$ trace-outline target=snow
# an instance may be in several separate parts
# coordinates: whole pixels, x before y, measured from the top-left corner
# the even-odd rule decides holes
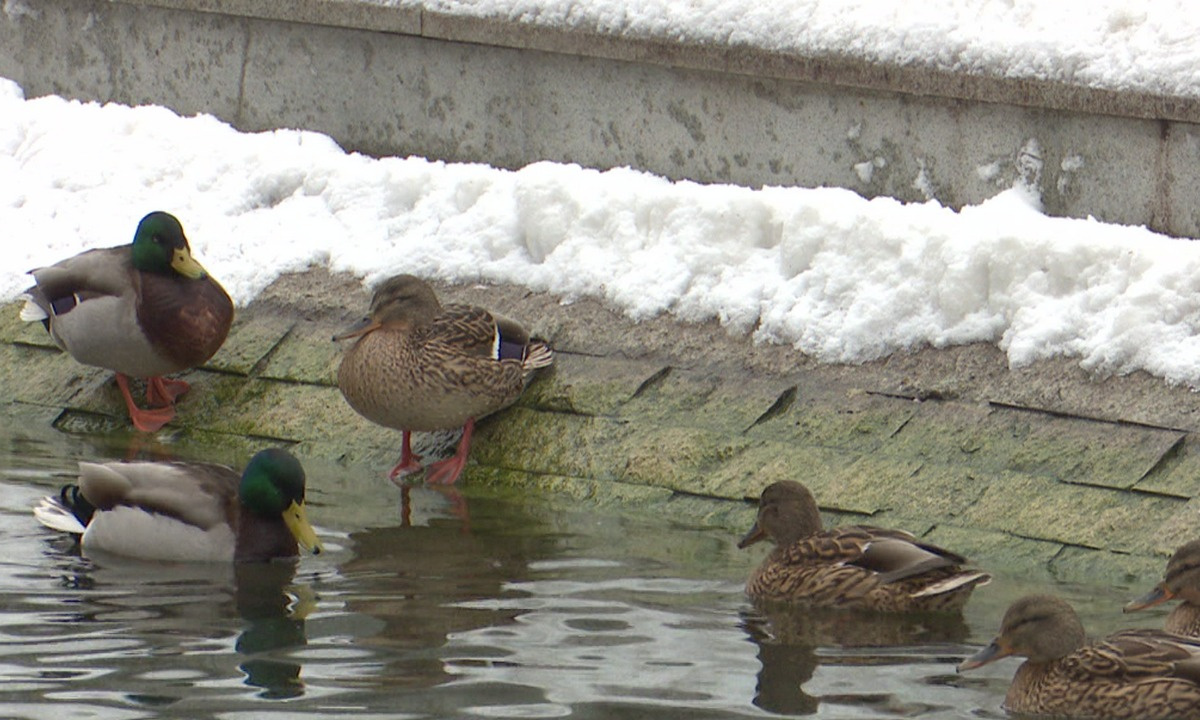
[[[1131,90],[1200,97],[1200,16],[1191,0],[924,0],[918,3],[892,0],[787,0],[783,3],[752,0],[379,0],[377,4],[402,6],[466,16],[503,19],[539,26],[564,27],[629,37],[650,37],[690,43],[745,45],[809,56],[847,56],[883,63],[1014,78],[1049,80],[1115,90]]]
[[[756,341],[789,344],[827,362],[863,362],[908,348],[982,342],[997,343],[1014,366],[1056,356],[1071,356],[1096,373],[1150,372],[1171,382],[1200,386],[1200,245],[1137,228],[1043,215],[1036,197],[1020,185],[958,212],[932,201],[912,205],[885,198],[867,200],[844,189],[748,188],[671,181],[625,168],[605,172],[543,162],[515,171],[413,158],[374,158],[344,152],[324,134],[288,130],[246,135],[209,116],[182,118],[163,108],[82,103],[51,96],[26,101],[17,85],[0,80],[0,282],[0,300],[13,301],[31,282],[25,271],[90,248],[126,244],[144,213],[164,208],[181,218],[196,256],[243,306],[281,273],[317,266],[358,274],[369,285],[399,271],[460,282],[511,282],[570,301],[587,296],[600,298],[637,320],[668,312],[687,322],[717,318],[733,333],[751,333]]]

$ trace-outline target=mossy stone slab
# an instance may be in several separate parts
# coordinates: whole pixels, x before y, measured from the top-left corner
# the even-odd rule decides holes
[[[620,407],[630,400],[646,378],[661,369],[661,363],[639,361],[617,362],[611,359],[556,351],[553,364],[549,369],[539,372],[520,400],[521,404],[529,407],[557,412],[596,416],[615,415]]]
[[[338,369],[343,355],[352,345],[354,340],[333,343],[329,325],[302,320],[294,323],[287,334],[281,338],[258,370],[261,377],[329,386],[336,386]]]
[[[1200,449],[1194,436],[1188,435],[1165,454],[1159,464],[1134,486],[1137,491],[1170,495],[1178,497],[1192,498],[1200,496]]]
[[[1157,465],[1182,437],[1178,432],[1045,414],[1013,409],[950,403],[925,407],[884,446],[884,452],[937,458],[941,461],[994,471],[1004,469],[1031,474],[1042,474],[1068,481],[1126,489],[1132,487]]]
[[[1182,501],[1166,498],[1061,482],[1052,478],[1007,472],[989,477],[987,489],[980,500],[963,513],[958,524],[1013,533],[1025,537],[1093,548],[1102,548],[1134,553],[1150,553],[1154,542],[1146,532],[1146,528],[1159,527],[1183,507]]]
[[[983,530],[941,523],[922,536],[925,540],[963,555],[972,561],[973,565],[985,570],[1027,571],[1031,568],[1049,568],[1051,562],[1062,550],[1064,545],[1058,542],[1037,540],[1016,536],[1006,532]]]
[[[1072,546],[1067,546],[1050,564],[1051,571],[1058,582],[1092,585],[1100,584],[1130,589],[1129,599],[1145,593],[1161,580],[1166,566],[1166,558],[1149,555],[1116,553]],[[1120,607],[1114,607],[1114,613],[1120,613]]]
[[[491,416],[478,427],[472,455],[478,464],[506,468],[520,469],[533,473],[610,480],[618,480],[624,478],[629,454],[627,444],[634,435],[634,428],[616,419],[537,411],[521,407],[513,407]]]
[[[789,441],[807,445],[846,449],[858,453],[869,452],[880,447],[910,421],[916,411],[915,403],[861,392],[851,392],[834,398],[805,396],[801,391],[787,410],[755,424],[746,431],[747,437]]]
[[[799,481],[807,485],[816,495],[819,504],[830,489],[833,478],[862,456],[840,449],[789,442],[759,439],[744,450],[730,457],[710,470],[706,483],[708,494],[727,498],[757,501],[763,489],[774,482],[785,480]]]
[[[250,314],[242,310],[237,315],[224,344],[214,357],[207,363],[208,367],[225,372],[243,375],[250,375],[259,363],[288,335],[294,323],[291,319],[276,317],[260,313]]]

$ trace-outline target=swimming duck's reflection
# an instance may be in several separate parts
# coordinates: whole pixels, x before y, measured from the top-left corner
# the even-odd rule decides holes
[[[235,643],[236,652],[246,658],[238,666],[246,676],[245,684],[263,689],[259,696],[270,699],[285,699],[301,696],[304,692],[300,663],[292,659],[286,651],[306,645],[305,618],[316,602],[306,585],[293,585],[295,564],[290,562],[240,563],[235,566],[235,605],[245,624]]]

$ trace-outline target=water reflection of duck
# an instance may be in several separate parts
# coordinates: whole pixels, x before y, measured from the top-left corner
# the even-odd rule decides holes
[[[817,608],[805,605],[755,601],[755,611],[761,618],[763,634],[774,642],[825,647],[855,648],[864,647],[885,647],[955,643],[962,643],[969,635],[969,628],[960,613],[924,612],[898,613],[880,613],[867,610],[847,610],[828,608]]]
[[[245,684],[263,689],[262,697],[273,699],[296,698],[304,693],[300,663],[279,657],[282,651],[305,646],[307,642],[305,620],[311,601],[302,600],[294,605],[289,590],[294,580],[295,564],[280,562],[260,564],[239,563],[235,566],[236,602],[238,613],[246,623],[235,644],[235,650],[246,658],[238,666],[246,675]]]
[[[526,611],[506,608],[467,607],[473,600],[503,598],[505,585],[528,577],[530,564],[557,553],[561,536],[538,530],[540,523],[536,517],[521,517],[521,509],[513,504],[479,503],[473,509],[472,531],[465,533],[456,509],[445,505],[439,488],[412,486],[413,503],[434,512],[415,519],[425,524],[370,528],[350,534],[355,555],[339,567],[339,574],[349,583],[366,587],[370,591],[348,592],[347,610],[364,628],[356,641],[359,646],[387,649],[381,656],[387,658],[373,675],[380,687],[433,687],[456,678],[437,649],[447,645],[448,636],[489,627],[497,633],[493,639],[503,656],[504,628]],[[414,704],[410,711],[421,712],[420,706]],[[369,618],[378,625],[363,622]]]
[[[529,333],[517,323],[477,307],[462,305],[441,305],[429,284],[413,275],[397,275],[385,281],[374,294],[367,319],[333,339],[358,339],[345,354],[338,371],[338,385],[351,407],[372,422],[402,431],[401,458],[390,474],[392,481],[421,469],[420,460],[411,450],[411,432],[464,428],[458,451],[451,457],[428,466],[426,482],[454,484],[464,468],[476,419],[515,403],[532,371],[552,364],[552,350],[543,342],[531,339]]]
[[[304,512],[305,478],[301,464],[285,450],[271,449],[256,453],[241,474],[223,465],[191,462],[79,463],[79,484],[64,486],[58,495],[45,498],[33,511],[39,522],[53,529],[80,535],[81,548],[146,559],[196,561],[248,561],[297,556],[299,544],[317,553],[322,548]]]
[[[1028,658],[1017,670],[1003,705],[1010,712],[1067,717],[1153,720],[1160,718],[1200,718],[1200,641],[1153,630],[1130,630],[1118,632],[1090,645],[1077,615],[1068,602],[1054,596],[1034,595],[1018,599],[1005,613],[999,633],[992,643],[957,666],[959,671],[970,670],[1009,655]]]
[[[1167,632],[1200,638],[1200,540],[1194,540],[1179,547],[1168,561],[1164,579],[1152,590],[1142,597],[1127,604],[1123,610],[1130,612],[1148,608],[1175,598],[1182,600],[1172,611],[1166,619],[1165,628]]]
[[[743,616],[742,626],[758,649],[758,657],[761,667],[758,674],[753,704],[769,712],[787,715],[804,715],[816,713],[820,700],[804,691],[803,684],[810,680],[819,663],[816,653],[816,645],[798,637],[799,642],[776,634],[776,628],[763,626],[761,619],[750,616]]]
[[[854,608],[888,612],[949,611],[962,609],[974,588],[991,580],[987,573],[963,568],[966,559],[950,551],[918,540],[907,532],[867,526],[847,526],[824,530],[812,492],[796,481],[780,481],[763,489],[756,523],[738,544],[742,548],[766,538],[777,545],[750,577],[745,589],[752,598],[767,601],[801,602],[818,607]]]
[[[162,379],[163,375],[197,367],[212,357],[225,341],[233,318],[233,303],[220,285],[191,257],[189,245],[178,219],[166,212],[153,212],[141,219],[131,245],[87,251],[52,265],[31,271],[37,283],[26,291],[22,320],[43,322],[55,343],[83,364],[113,369],[134,427],[148,433],[159,429],[174,417],[174,401],[189,389],[186,381]],[[146,393],[152,409],[139,409],[131,396],[127,376],[148,378]]]

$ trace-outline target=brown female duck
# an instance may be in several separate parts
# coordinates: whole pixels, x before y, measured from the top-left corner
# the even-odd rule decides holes
[[[56,344],[81,363],[114,370],[132,422],[139,431],[155,432],[175,416],[174,401],[190,388],[186,382],[176,379],[164,380],[163,375],[193,368],[209,360],[223,344],[232,323],[233,305],[223,288],[192,258],[188,241],[178,220],[166,212],[151,212],[140,221],[131,245],[87,251],[52,265],[31,271],[37,283],[26,291],[22,320],[43,322]],[[139,409],[129,391],[128,376],[147,378],[146,395],[152,409]]]
[[[848,526],[824,530],[812,492],[796,481],[780,481],[762,491],[756,523],[739,543],[740,549],[767,537],[777,545],[750,577],[746,586],[747,594],[758,600],[803,602],[818,607],[840,607],[890,612],[959,610],[964,605],[975,587],[991,579],[987,573],[964,569],[965,558],[936,546],[921,542],[909,533],[868,526]]]
[[[1170,633],[1200,638],[1200,540],[1193,540],[1178,548],[1168,562],[1164,579],[1149,593],[1125,606],[1124,611],[1129,612],[1145,609],[1176,598],[1182,600],[1168,616],[1165,623],[1165,630]]]
[[[552,352],[545,343],[534,339],[518,324],[477,307],[461,305],[441,305],[429,284],[413,275],[400,275],[388,279],[375,291],[367,320],[333,339],[358,338],[344,356],[338,372],[338,386],[353,409],[374,423],[403,431],[401,458],[389,475],[393,480],[421,469],[420,458],[411,451],[410,432],[464,428],[456,454],[427,468],[427,482],[449,484],[455,482],[465,466],[476,418],[499,410],[518,400],[532,371],[552,363]]]
[[[1003,705],[1010,712],[1077,718],[1104,718],[1138,720],[1200,718],[1200,641],[1155,630],[1131,630],[1118,632],[1090,645],[1073,607],[1058,597],[1033,594],[1017,601],[1005,612],[999,634],[990,645],[958,665],[959,671],[970,670],[1009,655],[1028,658],[1017,670]]]

